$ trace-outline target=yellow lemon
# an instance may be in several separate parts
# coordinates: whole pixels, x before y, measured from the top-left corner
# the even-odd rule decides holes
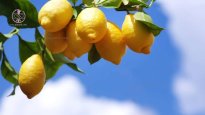
[[[92,44],[86,42],[81,39],[78,35],[76,31],[76,21],[71,21],[73,22],[70,22],[66,30],[67,48],[68,46],[71,51],[72,52],[76,55],[75,56],[79,57],[86,53],[91,49],[92,45]]]
[[[101,41],[100,41],[95,44],[97,49],[97,50],[102,58],[106,59],[106,60],[110,61],[115,64],[119,64],[123,55],[125,54],[126,46],[123,36],[122,32],[121,31],[118,26],[113,23],[109,22],[107,22],[107,27],[108,31],[107,32]]]
[[[124,36],[126,40],[126,43],[130,49],[136,52],[141,53],[148,54],[150,53],[150,49],[154,41],[154,37],[153,33],[150,32],[144,25],[139,22],[135,20],[134,15],[130,14],[128,15],[126,15],[125,19],[122,26],[122,31]]]
[[[52,53],[54,54],[63,52],[66,48],[67,46],[65,34],[65,31],[63,30],[61,30],[57,32],[47,32],[46,30],[45,35],[45,44],[46,46],[51,52]]]
[[[38,20],[40,24],[46,31],[51,32],[56,32],[62,29],[68,24],[71,19],[73,15],[73,10],[71,4],[66,0],[49,0],[40,10],[38,16]]]
[[[78,34],[81,39],[89,43],[95,43],[101,40],[105,34],[107,29],[106,24],[106,18],[104,14],[100,9],[96,8],[87,8],[82,11],[81,12],[78,16],[76,22],[76,29]]]
[[[39,93],[42,89],[45,83],[46,77],[44,66],[41,56],[37,54],[34,54],[25,61],[22,65],[19,72],[19,76],[18,79],[19,85],[23,93],[30,99]]]
[[[63,55],[66,56],[68,59],[73,60],[74,60],[76,56],[75,55],[71,50],[70,47],[68,47],[64,50]]]

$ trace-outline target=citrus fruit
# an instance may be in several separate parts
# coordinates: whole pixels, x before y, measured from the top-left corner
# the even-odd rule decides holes
[[[80,38],[88,43],[95,43],[101,40],[105,34],[107,29],[106,24],[106,18],[104,14],[100,9],[96,8],[87,8],[83,10],[82,10],[80,14],[78,16],[76,22],[76,29],[78,34]]]
[[[66,32],[67,46],[67,48],[68,46],[71,51],[72,52],[78,57],[79,57],[86,53],[91,49],[92,45],[91,43],[88,43],[82,40],[78,35],[76,31],[76,21],[71,21],[67,27]]]
[[[130,14],[126,15],[126,16],[122,26],[122,32],[125,38],[126,42],[126,43],[130,49],[136,52],[141,53],[148,54],[150,53],[150,49],[154,41],[154,37],[153,33],[150,32],[147,27],[140,22],[135,20],[134,16],[133,14]]]
[[[110,61],[115,64],[119,64],[123,55],[125,54],[126,45],[124,40],[123,35],[119,27],[113,23],[108,21],[107,24],[107,30],[108,28],[107,32],[101,41],[100,41],[95,44],[98,52],[99,52],[100,56],[105,59],[109,61]]]
[[[73,10],[71,4],[66,0],[49,0],[40,10],[38,16],[38,20],[40,24],[46,31],[51,32],[56,32],[62,29],[68,24],[71,19],[73,15]]]
[[[76,56],[75,55],[71,50],[70,47],[68,47],[64,50],[63,55],[66,56],[68,59],[73,60],[74,60]]]
[[[49,32],[45,31],[45,44],[46,46],[51,52],[52,53],[54,54],[63,52],[66,48],[67,46],[65,34],[65,31],[63,30],[61,30],[57,32]]]
[[[45,83],[46,76],[43,62],[41,56],[37,54],[34,54],[25,61],[22,65],[19,72],[19,76],[18,79],[19,85],[23,93],[30,99],[39,93],[42,89]]]

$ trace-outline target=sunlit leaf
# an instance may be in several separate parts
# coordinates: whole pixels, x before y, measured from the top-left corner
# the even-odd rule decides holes
[[[120,7],[120,6],[122,2],[122,0],[101,0],[100,2],[103,7],[113,8],[117,8]]]
[[[134,16],[137,21],[139,21],[147,26],[152,33],[156,36],[158,36],[163,29],[164,31],[164,29],[154,24],[151,17],[147,14],[146,14],[143,12],[137,12]]]

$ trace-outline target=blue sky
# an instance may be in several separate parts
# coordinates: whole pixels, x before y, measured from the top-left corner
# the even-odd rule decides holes
[[[71,75],[75,77],[84,88],[86,91],[86,95],[92,96],[96,98],[104,98],[121,102],[128,101],[141,106],[149,108],[154,111],[158,115],[204,115],[201,109],[192,110],[188,109],[190,104],[184,108],[187,100],[178,92],[183,90],[178,90],[180,85],[174,85],[178,77],[181,78],[179,73],[183,73],[183,65],[186,65],[183,59],[190,59],[188,58],[183,58],[188,56],[180,43],[176,39],[181,37],[188,37],[186,36],[180,36],[173,30],[176,30],[176,22],[173,21],[174,17],[170,16],[179,16],[175,13],[172,13],[176,0],[169,4],[165,0],[154,4],[147,12],[151,15],[155,23],[167,29],[155,38],[155,42],[150,55],[137,54],[128,49],[120,65],[116,66],[104,60],[101,60],[94,65],[90,65],[87,60],[87,55],[75,60],[76,64],[85,71],[85,74],[78,73],[63,65],[56,75],[50,80],[54,82],[64,78],[67,75]],[[15,69],[19,71],[20,65],[18,54],[18,41],[17,37],[14,37],[6,42],[5,48],[7,55]],[[116,23],[120,28],[121,26],[126,12],[119,12],[109,9],[102,9],[105,13],[108,20]],[[0,98],[2,98],[2,102],[0,102],[0,106],[7,102],[5,97],[7,90],[11,88],[11,85],[1,77],[0,78],[1,87],[0,85]],[[24,40],[34,40],[34,29],[25,29],[20,32]],[[7,25],[5,17],[0,17],[0,32],[7,33],[12,29]],[[46,1],[39,1],[31,0],[32,3],[39,9]],[[194,76],[199,76],[199,78],[204,78],[204,73],[199,70],[200,75],[196,75],[193,71]],[[198,97],[199,92],[194,92],[195,95],[190,97]],[[197,85],[190,85],[190,87],[195,86],[200,89]],[[205,107],[203,103],[199,108]],[[201,63],[201,67],[204,67],[204,63]],[[170,9],[166,8],[170,5]],[[198,59],[197,55],[194,59]],[[201,88],[205,88],[203,84]],[[43,33],[42,28],[40,33]],[[199,102],[194,104],[199,105]],[[183,14],[182,10],[180,14]],[[185,26],[179,26],[180,28]],[[183,85],[183,82],[179,83]],[[195,66],[197,67],[198,62]],[[198,25],[194,23],[193,25]],[[199,36],[200,41],[201,36]],[[186,74],[190,74],[185,72],[184,72]]]

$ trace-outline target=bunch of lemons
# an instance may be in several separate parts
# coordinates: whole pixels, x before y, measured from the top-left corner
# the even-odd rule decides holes
[[[76,20],[72,19],[73,15],[73,9],[71,4],[66,0],[50,0],[43,6],[39,12],[38,19],[40,24],[45,30],[45,44],[48,49],[54,54],[61,53],[65,56],[71,60],[75,59],[76,57],[80,57],[84,54],[88,53],[91,49],[94,44],[96,48],[101,57],[115,64],[119,64],[126,50],[126,45],[132,50],[139,53],[150,54],[150,48],[154,41],[154,35],[143,25],[139,22],[135,20],[133,14],[128,14],[126,16],[121,29],[115,24],[107,20],[105,14],[99,9],[95,7],[87,8],[83,9],[77,17]],[[20,71],[19,78],[19,84],[22,90],[27,96],[29,98],[31,98],[40,92],[45,82],[45,72],[42,60],[40,56],[36,54],[27,59],[22,66]]]

